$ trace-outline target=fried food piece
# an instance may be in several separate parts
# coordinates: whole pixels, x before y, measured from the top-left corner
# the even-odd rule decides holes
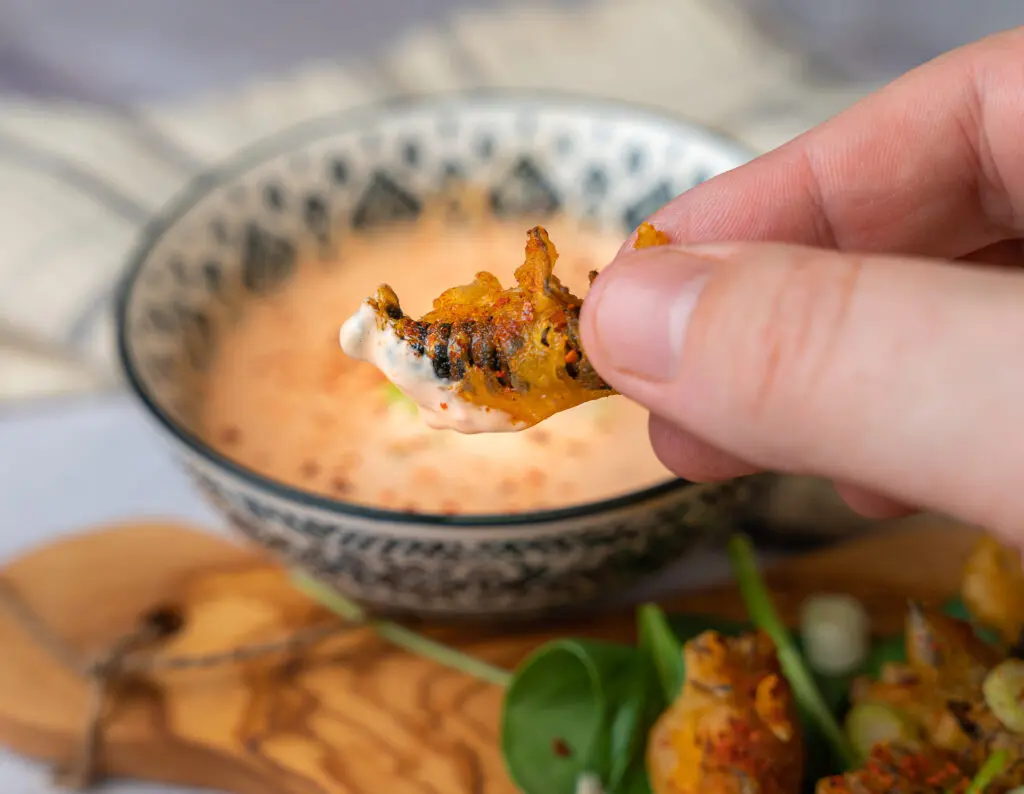
[[[580,342],[579,317],[583,301],[564,286],[553,272],[558,254],[546,231],[538,226],[528,231],[525,261],[515,272],[516,287],[505,289],[494,275],[481,271],[471,284],[448,289],[434,301],[432,310],[417,321],[406,315],[393,288],[383,284],[341,328],[340,343],[347,355],[374,363],[397,388],[418,405],[428,425],[466,433],[518,431],[533,426],[556,413],[616,393],[593,369]],[[668,237],[646,224],[638,230],[637,247],[667,244]]]
[[[1013,762],[1024,759],[1024,737],[999,719],[1000,709],[1020,694],[1012,676],[1007,677],[1001,693],[997,685],[1005,682],[992,678],[1005,666],[1002,651],[978,638],[969,623],[950,617],[937,610],[912,604],[908,611],[905,641],[908,662],[885,665],[878,680],[858,679],[850,693],[855,709],[865,704],[882,704],[899,716],[901,742],[882,742],[910,769],[936,769],[940,758],[956,767],[966,776],[974,775],[994,750],[1005,749]],[[1024,763],[1011,763],[993,782],[985,794],[994,794],[1024,783]],[[833,782],[834,787],[818,791],[858,791],[891,790],[864,785],[860,790],[861,778],[847,776],[844,782]],[[914,774],[900,780],[894,791],[937,791],[958,789],[921,788],[926,783]],[[930,748],[933,755],[918,757],[906,749],[919,743]],[[1004,695],[998,703],[989,703],[986,692]]]
[[[790,689],[782,675],[772,641],[761,632],[730,639],[709,630],[684,645],[686,677],[680,696],[659,719],[650,733],[647,750],[647,768],[654,794],[797,794],[802,783],[804,754],[800,723]]]
[[[963,600],[971,615],[981,624],[996,631],[1007,645],[1016,645],[1021,641],[1024,624],[1024,573],[1020,550],[1004,545],[991,535],[985,535],[976,546],[966,564],[961,589]]]
[[[881,703],[889,706],[905,717],[923,739],[941,749],[968,753],[974,744],[973,728],[966,727],[965,716],[971,704],[982,703],[981,688],[986,676],[1001,660],[1001,654],[976,636],[970,625],[933,609],[911,603],[907,614],[905,640],[907,663],[891,663],[884,667],[878,680],[861,679],[854,683],[851,693],[853,703]]]
[[[862,768],[854,771],[820,780],[815,788],[816,794],[870,794],[874,792],[889,794],[942,794],[965,791],[970,783],[970,779],[947,754],[938,749],[910,744],[883,744],[875,745]]]
[[[905,645],[908,662],[915,671],[941,686],[979,686],[988,671],[1001,660],[1002,656],[998,649],[981,640],[969,623],[949,616],[936,609],[923,606],[913,601],[908,606],[905,635]]]
[[[634,249],[641,249],[650,247],[666,245],[671,242],[667,234],[657,229],[652,225],[645,222],[637,229],[637,236],[634,245]]]

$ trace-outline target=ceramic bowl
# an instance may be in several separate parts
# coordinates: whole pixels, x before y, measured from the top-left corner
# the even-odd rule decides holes
[[[488,192],[490,213],[539,223],[556,211],[626,235],[657,207],[691,187],[750,158],[744,150],[705,129],[646,110],[609,102],[532,94],[477,93],[392,102],[305,124],[253,147],[197,179],[152,223],[131,262],[119,298],[117,316],[120,356],[130,386],[200,490],[234,527],[290,565],[378,612],[444,617],[533,615],[582,605],[655,572],[727,531],[742,496],[742,481],[703,486],[676,479],[620,498],[563,509],[515,515],[412,515],[322,498],[265,478],[214,452],[191,429],[196,399],[177,372],[206,367],[218,342],[207,312],[228,284],[241,285],[253,301],[263,300],[306,263],[331,256],[338,231],[412,219],[430,197],[460,179]]]

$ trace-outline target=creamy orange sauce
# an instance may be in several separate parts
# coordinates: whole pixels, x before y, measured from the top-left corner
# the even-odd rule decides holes
[[[471,281],[478,270],[489,270],[508,283],[521,259],[528,224],[487,222],[460,228],[426,220],[414,228],[344,241],[340,258],[333,263],[307,262],[278,294],[247,303],[238,321],[220,329],[217,357],[200,384],[199,432],[218,451],[254,471],[300,489],[369,506],[422,513],[504,513],[563,507],[617,496],[662,482],[671,477],[651,451],[646,433],[647,412],[618,396],[584,404],[519,433],[468,435],[430,428],[373,365],[347,357],[338,344],[338,327],[383,280],[394,286],[409,314],[419,317],[445,288]],[[585,232],[572,222],[552,222],[547,227],[561,254],[556,273],[580,295],[586,292],[588,271],[605,266],[623,242],[619,237]]]

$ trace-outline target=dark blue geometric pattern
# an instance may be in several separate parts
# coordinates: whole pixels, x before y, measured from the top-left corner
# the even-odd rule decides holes
[[[444,195],[448,220],[459,224],[468,218],[452,188],[464,183],[482,189],[495,216],[533,223],[563,212],[626,234],[679,191],[745,160],[698,129],[597,103],[569,113],[561,103],[511,99],[506,114],[470,99],[460,104],[422,102],[415,113],[392,108],[386,125],[338,122],[309,137],[282,138],[279,149],[199,181],[138,260],[121,316],[125,366],[133,386],[148,396],[154,413],[176,439],[180,455],[203,493],[244,535],[345,594],[381,611],[452,616],[469,615],[536,614],[580,605],[658,571],[698,545],[723,538],[741,511],[746,487],[742,482],[686,486],[637,496],[615,511],[581,510],[526,526],[457,526],[400,516],[391,524],[367,517],[345,504],[284,492],[252,473],[242,472],[198,446],[189,433],[189,394],[182,374],[205,368],[216,351],[219,322],[237,317],[247,303],[234,300],[240,292],[258,300],[276,293],[300,268],[334,261],[346,232],[417,219],[433,196]]]

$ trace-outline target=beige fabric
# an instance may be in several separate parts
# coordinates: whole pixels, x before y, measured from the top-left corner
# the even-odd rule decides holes
[[[759,151],[771,148],[842,109],[871,88],[863,85],[827,85],[815,81],[799,58],[764,40],[728,0],[603,0],[582,11],[557,11],[524,3],[500,12],[471,12],[406,37],[373,64],[314,63],[297,73],[257,84],[241,92],[113,112],[90,107],[9,99],[0,103],[0,399],[114,387],[119,383],[114,362],[108,297],[141,224],[174,194],[195,171],[247,143],[302,120],[395,94],[488,86],[557,88],[655,105],[718,128]]]

